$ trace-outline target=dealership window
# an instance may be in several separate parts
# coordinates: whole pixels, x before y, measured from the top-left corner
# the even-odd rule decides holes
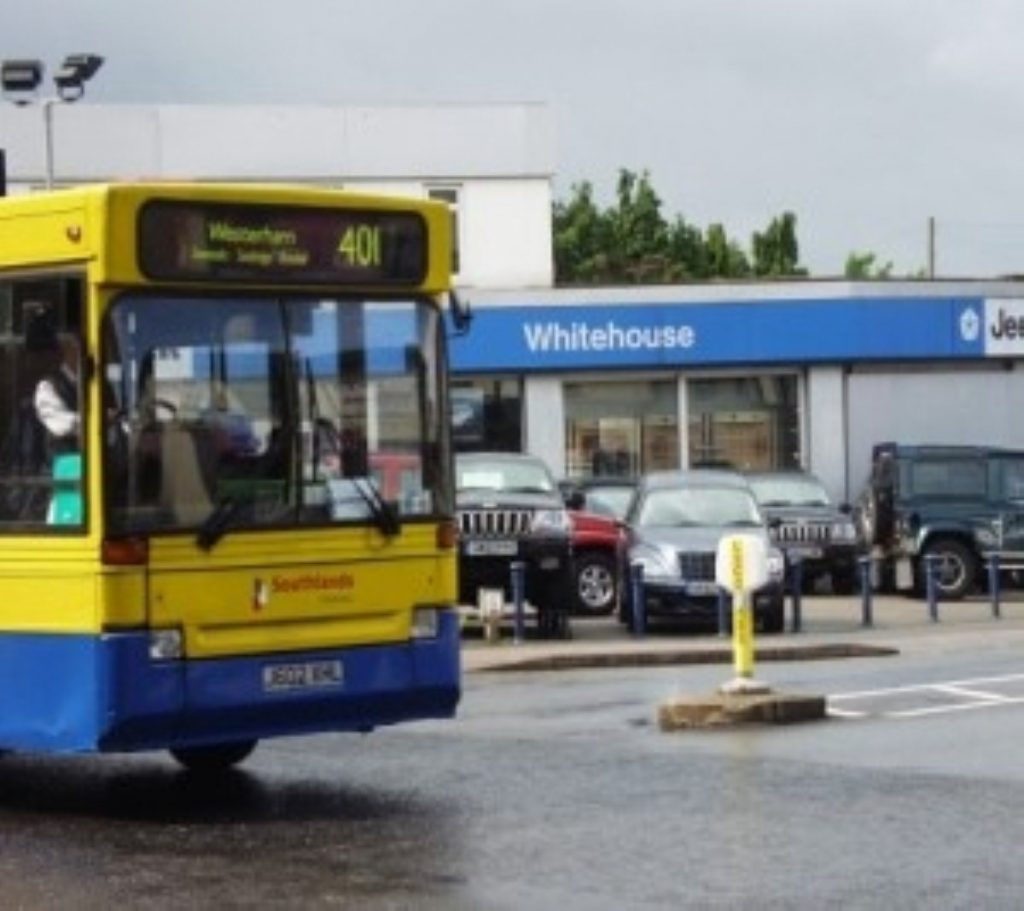
[[[690,466],[722,464],[746,470],[767,470],[796,467],[800,465],[797,378],[792,375],[765,374],[756,376],[691,379],[687,380],[689,459]]]
[[[453,379],[451,383],[451,403],[453,438],[456,451],[500,451],[517,452],[522,450],[522,383],[518,377],[487,377],[470,379]]]
[[[583,383],[566,383],[564,387],[564,403],[566,423],[566,473],[568,477],[609,476],[635,476],[643,472],[679,468],[677,382],[672,380]]]
[[[436,200],[447,204],[451,215],[451,230],[452,258],[451,269],[453,274],[458,274],[460,270],[459,216],[459,190],[455,187],[433,187],[428,189],[427,194],[429,199]]]

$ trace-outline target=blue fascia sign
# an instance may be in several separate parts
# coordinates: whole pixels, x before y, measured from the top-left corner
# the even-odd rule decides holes
[[[509,370],[524,371],[707,366],[978,358],[1006,353],[1006,332],[1014,335],[1016,354],[1024,357],[1024,301],[924,296],[918,297],[768,300],[705,303],[597,304],[590,306],[512,306],[476,307],[470,333],[452,340],[452,367],[459,372]],[[1002,342],[993,335],[1002,325]],[[1016,305],[1007,316],[1006,304]],[[997,321],[1002,306],[1003,324]]]

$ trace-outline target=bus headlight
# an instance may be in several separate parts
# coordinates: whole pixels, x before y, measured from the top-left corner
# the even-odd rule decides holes
[[[423,639],[436,638],[439,630],[439,612],[437,608],[418,607],[413,612],[411,634],[413,639]]]
[[[180,629],[155,629],[150,631],[149,640],[149,656],[152,661],[159,661],[178,660],[184,656],[183,637]]]

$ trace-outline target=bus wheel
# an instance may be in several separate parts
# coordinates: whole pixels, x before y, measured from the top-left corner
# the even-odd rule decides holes
[[[215,773],[227,770],[247,758],[256,747],[257,740],[248,740],[207,746],[174,748],[170,750],[171,755],[188,770],[199,773]]]

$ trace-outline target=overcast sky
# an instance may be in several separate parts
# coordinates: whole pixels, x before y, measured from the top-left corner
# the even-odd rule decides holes
[[[747,247],[750,233],[787,208],[797,214],[802,260],[816,275],[840,274],[850,251],[874,251],[903,275],[926,265],[928,217],[935,217],[939,275],[1024,274],[1024,2],[1014,0],[270,0],[3,0],[0,58],[35,57],[56,64],[67,52],[96,52],[107,58],[85,99],[110,103],[344,103],[541,101],[552,106],[557,133],[555,196],[565,198],[572,183],[589,180],[608,203],[618,169],[648,170],[668,217],[678,214],[701,226],[718,220]]]

